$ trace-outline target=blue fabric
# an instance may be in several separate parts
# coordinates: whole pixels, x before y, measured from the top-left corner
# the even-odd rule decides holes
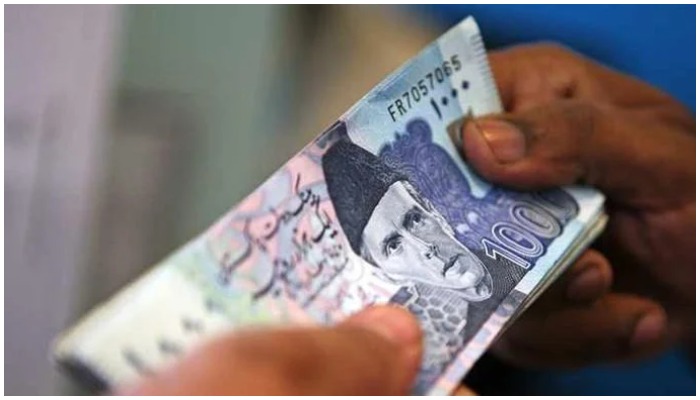
[[[453,25],[468,15],[473,15],[479,24],[488,48],[493,48],[520,43],[539,41],[557,41],[612,67],[638,77],[670,93],[694,111],[695,107],[695,5],[570,5],[566,6],[550,5],[443,5],[439,6],[421,6],[417,9],[428,14],[447,27]]]
[[[546,5],[442,5],[413,7],[416,11],[428,14],[447,28],[470,14],[477,19],[488,49],[522,43],[537,41],[556,41],[618,70],[635,76],[667,92],[682,102],[695,114],[695,5],[578,5],[568,6]],[[506,391],[517,394],[623,395],[695,395],[695,361],[688,359],[682,350],[675,349],[655,359],[624,366],[600,366],[587,368],[573,372],[557,371],[521,371],[509,375]]]
[[[509,391],[516,393],[539,395],[629,395],[692,395],[696,394],[695,367],[691,363],[682,349],[674,349],[656,358],[630,365],[595,366],[569,372],[555,371],[520,371],[515,379],[511,383]]]

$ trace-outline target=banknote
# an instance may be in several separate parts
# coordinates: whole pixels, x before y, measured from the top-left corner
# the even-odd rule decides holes
[[[424,353],[420,370],[413,388],[413,394],[446,394],[451,392],[493,341],[597,235],[604,225],[603,196],[591,187],[567,187],[535,192],[515,192],[486,182],[464,161],[449,131],[459,128],[466,118],[503,111],[478,28],[473,18],[467,18],[383,81],[210,228],[172,254],[110,300],[102,304],[57,339],[54,355],[61,365],[96,387],[107,388],[129,383],[173,363],[194,346],[221,333],[252,326],[333,324],[372,304],[394,303],[414,313],[424,332]]]

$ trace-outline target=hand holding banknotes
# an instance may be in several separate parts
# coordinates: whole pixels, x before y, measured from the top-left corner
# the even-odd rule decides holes
[[[464,153],[467,161],[489,181],[524,190],[531,190],[582,182],[602,190],[608,199],[609,226],[601,241],[601,252],[589,251],[504,336],[496,346],[498,353],[517,363],[534,365],[579,365],[597,361],[632,359],[652,353],[677,340],[694,340],[695,310],[695,156],[694,117],[672,98],[637,80],[613,71],[556,46],[538,45],[514,48],[490,54],[490,62],[507,113],[485,117],[463,127]]]
[[[601,188],[610,199],[611,226],[604,240],[603,253],[587,251],[551,289],[515,324],[495,346],[496,351],[519,364],[579,365],[598,360],[627,359],[646,355],[691,332],[695,287],[692,278],[695,200],[693,191],[694,123],[685,110],[668,97],[639,82],[600,67],[559,48],[550,46],[531,46],[491,54],[490,61],[508,113],[467,122],[463,130],[464,152],[468,162],[489,180],[509,186],[530,190],[581,182]],[[151,394],[217,393],[222,394],[406,394],[417,370],[421,352],[421,334],[414,318],[396,308],[369,308],[334,328],[264,331],[255,335],[237,334],[214,341],[155,378],[147,379],[128,393]],[[243,372],[229,377],[228,372],[238,364]],[[615,290],[609,294],[614,274]]]

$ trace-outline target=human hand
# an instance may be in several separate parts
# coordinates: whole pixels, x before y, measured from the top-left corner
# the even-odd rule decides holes
[[[597,361],[628,360],[652,354],[679,339],[695,341],[695,121],[688,111],[669,96],[637,80],[613,71],[557,46],[535,44],[492,53],[489,60],[507,113],[489,116],[463,126],[464,154],[470,164],[487,180],[517,189],[530,190],[579,183],[595,186],[606,194],[610,223],[600,242],[601,253],[589,251],[510,328],[494,348],[496,353],[520,364],[575,366]]]
[[[422,350],[422,336],[418,324],[410,313],[397,307],[386,306],[371,308],[358,313],[336,327],[328,328],[300,328],[241,331],[214,340],[202,346],[164,372],[148,378],[133,387],[122,390],[117,394],[130,395],[400,395],[409,392],[419,366]]]

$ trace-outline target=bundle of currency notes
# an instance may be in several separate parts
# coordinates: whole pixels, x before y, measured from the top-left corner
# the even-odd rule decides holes
[[[422,365],[412,391],[416,394],[449,394],[499,334],[591,243],[604,226],[603,195],[591,188],[567,187],[537,192],[515,192],[485,182],[465,163],[449,131],[459,130],[465,118],[503,111],[477,24],[468,17],[382,82],[220,220],[90,314],[58,339],[54,351],[59,364],[103,389],[133,382],[174,362],[199,343],[221,333],[255,325],[304,324],[332,324],[372,304],[393,303],[411,310],[422,326],[425,341]]]

